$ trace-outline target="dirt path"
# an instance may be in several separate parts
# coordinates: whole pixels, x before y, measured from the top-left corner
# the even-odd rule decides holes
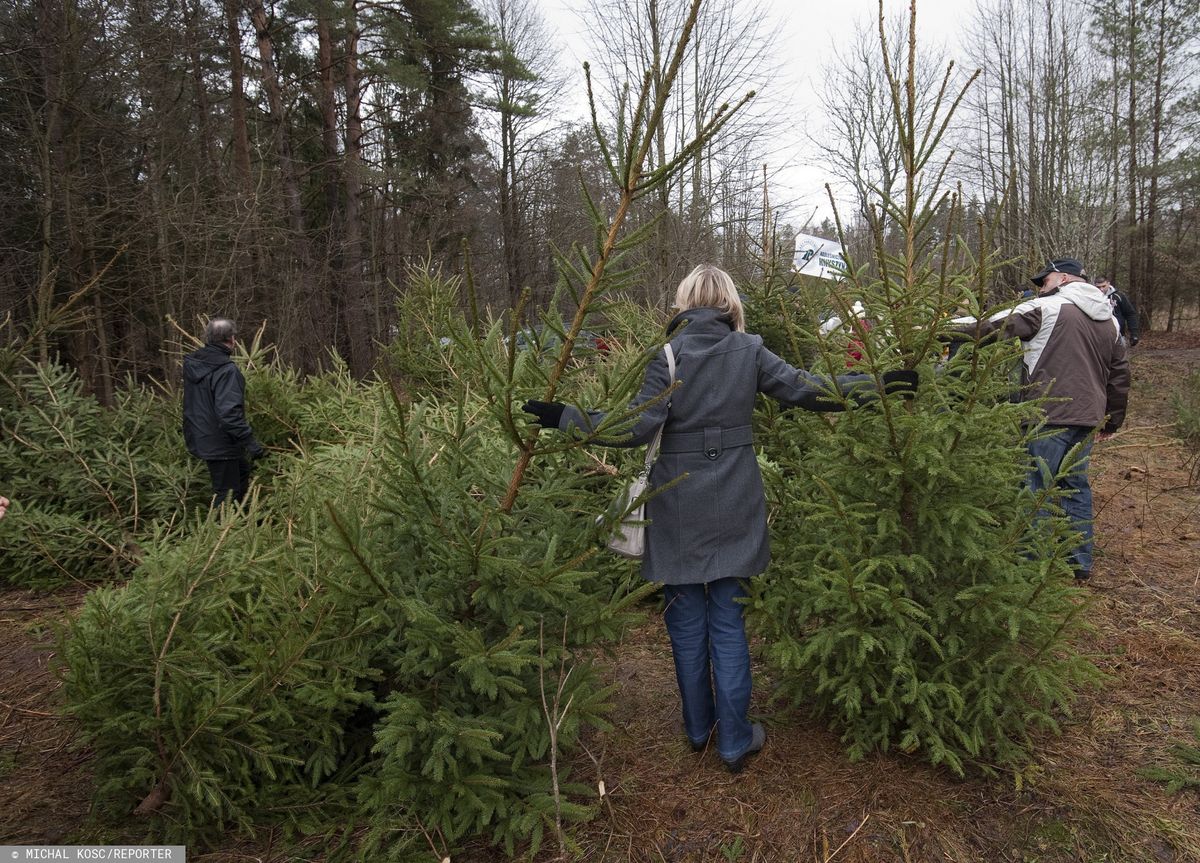
[[[1044,740],[1035,766],[1018,789],[1011,780],[958,780],[913,758],[881,755],[853,765],[846,760],[835,734],[796,714],[771,712],[769,746],[740,777],[728,776],[714,752],[695,756],[683,741],[669,649],[660,621],[650,614],[608,660],[605,672],[618,688],[611,731],[596,735],[574,765],[571,780],[595,788],[602,778],[607,793],[593,822],[575,831],[580,860],[703,863],[707,861],[829,861],[870,863],[946,861],[1197,863],[1200,859],[1200,794],[1194,791],[1169,796],[1161,785],[1137,776],[1142,767],[1170,764],[1170,746],[1188,739],[1189,723],[1200,711],[1200,489],[1189,485],[1183,450],[1169,436],[1168,397],[1183,372],[1200,369],[1200,338],[1150,335],[1134,358],[1134,388],[1128,425],[1112,442],[1097,447],[1094,459],[1099,555],[1092,586],[1094,632],[1087,645],[1111,679],[1105,689],[1082,696],[1061,737]],[[111,841],[112,831],[88,821],[92,784],[87,750],[78,747],[71,723],[55,715],[61,699],[50,662],[51,628],[83,600],[77,590],[50,596],[0,590],[0,844]],[[247,859],[248,848],[205,856],[206,861]],[[497,861],[495,852],[477,848],[456,859]],[[768,713],[759,682],[756,709]],[[269,851],[253,859],[287,860]]]

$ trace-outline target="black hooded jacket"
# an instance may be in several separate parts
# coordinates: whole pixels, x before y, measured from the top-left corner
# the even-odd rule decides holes
[[[240,459],[246,449],[253,454],[262,449],[245,417],[244,406],[245,381],[242,372],[232,361],[230,349],[218,344],[210,344],[185,356],[183,363],[184,394],[183,399],[183,432],[188,451],[203,460]]]
[[[1139,340],[1138,316],[1136,310],[1126,294],[1114,288],[1107,296],[1114,311],[1114,316],[1117,320],[1120,327],[1120,333],[1131,341]]]

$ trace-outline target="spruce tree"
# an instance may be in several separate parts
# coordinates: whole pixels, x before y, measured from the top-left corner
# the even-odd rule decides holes
[[[271,492],[253,491],[244,509],[203,507],[173,523],[156,522],[142,540],[144,559],[126,584],[93,590],[63,636],[59,652],[67,707],[95,754],[96,810],[108,819],[142,813],[147,838],[202,846],[233,833],[279,824],[292,834],[323,832],[349,824],[353,781],[370,745],[369,710],[380,673],[370,664],[381,626],[369,608],[375,597],[338,550],[326,507],[333,501],[348,514],[364,509],[377,479],[371,457],[381,435],[381,423],[354,408],[377,402],[381,389],[354,384],[346,376],[344,389],[328,378],[311,382],[311,391],[325,389],[324,399],[310,398],[307,413],[318,414],[343,431],[343,440],[271,457]]]
[[[416,382],[434,388],[427,398],[421,386],[408,386],[395,403],[384,465],[388,480],[376,505],[378,516],[358,525],[338,522],[346,548],[380,592],[378,608],[396,621],[396,655],[383,658],[386,687],[375,737],[375,765],[361,785],[361,799],[372,825],[368,848],[384,848],[393,837],[411,837],[413,819],[439,854],[474,834],[484,834],[511,852],[526,839],[535,851],[549,829],[565,850],[564,820],[590,814],[558,760],[589,726],[603,726],[608,695],[592,672],[589,647],[618,637],[630,605],[650,589],[629,579],[630,565],[600,554],[609,524],[596,524],[618,489],[618,473],[633,466],[628,453],[603,456],[586,452],[581,441],[540,435],[516,406],[528,397],[559,398],[615,408],[601,436],[619,437],[634,419],[627,406],[661,337],[643,311],[636,318],[618,295],[638,275],[623,259],[646,236],[646,228],[625,232],[624,223],[634,202],[670,180],[733,112],[726,105],[674,159],[649,172],[643,169],[700,5],[695,1],[657,92],[648,73],[635,96],[617,105],[615,134],[606,134],[592,102],[593,127],[619,197],[615,213],[600,213],[593,190],[583,189],[595,227],[596,245],[559,254],[560,287],[549,308],[529,317],[523,303],[499,320],[482,319],[469,278],[462,286],[466,315],[447,307],[439,280],[418,271],[410,280],[404,301],[410,340],[392,353],[397,369],[422,369],[431,356],[441,360],[443,373],[421,372]],[[606,356],[584,350],[581,332],[602,316],[620,346]]]
[[[1066,556],[1075,538],[1063,518],[1034,519],[1053,493],[1036,497],[1023,487],[1029,463],[1025,443],[1038,431],[1039,405],[1011,400],[1011,371],[1021,352],[1016,343],[970,344],[943,362],[943,343],[955,313],[983,314],[993,261],[986,255],[972,260],[959,238],[960,194],[942,188],[944,172],[933,156],[965,88],[952,98],[948,75],[921,123],[914,77],[915,8],[910,22],[907,71],[886,67],[904,162],[904,185],[897,197],[882,194],[869,215],[875,247],[871,261],[850,261],[848,278],[828,295],[831,308],[848,321],[854,301],[862,302],[876,326],[818,338],[809,321],[794,320],[794,329],[822,345],[816,368],[831,375],[851,369],[879,378],[887,368],[919,369],[921,390],[911,402],[887,396],[836,415],[794,415],[768,410],[762,418],[767,488],[772,504],[774,574],[755,583],[749,614],[786,701],[812,709],[840,732],[852,758],[880,749],[916,752],[961,774],[969,765],[1019,770],[1030,756],[1034,730],[1057,729],[1080,685],[1095,678],[1095,670],[1071,645],[1084,622],[1082,597],[1072,582]],[[935,215],[950,212],[950,232],[930,229]],[[801,340],[786,334],[778,348],[788,356]],[[850,337],[862,342],[858,360],[846,351]],[[889,57],[881,23],[882,58]]]
[[[15,355],[0,365],[0,476],[4,477],[4,493],[14,501],[14,517],[0,524],[0,583],[43,588],[74,582],[89,583],[128,576],[139,562],[142,540],[151,533],[156,520],[173,521],[181,509],[202,499],[201,467],[183,451],[178,428],[178,406],[130,380],[116,395],[114,408],[106,409],[85,391],[76,372],[56,363],[36,364]]]

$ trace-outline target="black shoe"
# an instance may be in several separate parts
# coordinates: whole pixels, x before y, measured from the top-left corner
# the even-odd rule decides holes
[[[735,759],[731,760],[722,759],[726,767],[731,774],[739,774],[744,768],[747,760],[762,749],[766,740],[766,732],[762,725],[755,722],[752,726],[752,739],[748,748],[739,756]]]
[[[700,741],[699,742],[693,741],[689,738],[689,744],[692,751],[697,753],[705,751],[708,747],[711,736],[711,731],[710,734]]]
[[[1077,581],[1086,581],[1090,579],[1092,571],[1083,569],[1074,569],[1074,579]]]

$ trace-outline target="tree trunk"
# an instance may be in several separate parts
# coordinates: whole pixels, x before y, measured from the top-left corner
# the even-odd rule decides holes
[[[109,406],[114,405],[114,392],[112,366],[108,333],[108,322],[99,290],[93,290],[91,299],[96,340],[96,352],[98,363],[98,380],[97,395],[102,404]],[[100,271],[95,252],[95,244],[93,240],[89,245],[89,270],[94,278]]]
[[[304,237],[304,221],[298,179],[293,160],[290,136],[282,90],[275,62],[273,44],[269,29],[269,24],[262,0],[252,0],[250,11],[251,19],[256,29],[256,37],[261,63],[261,74],[264,91],[267,97],[275,136],[285,208],[292,231],[301,242]]]
[[[1174,276],[1171,282],[1169,292],[1169,304],[1166,331],[1172,333],[1176,319],[1179,295],[1183,273],[1182,267],[1183,211],[1182,206],[1176,213],[1173,243],[1174,251]]]
[[[54,236],[54,221],[58,183],[65,180],[62,164],[63,155],[62,76],[60,48],[65,40],[61,37],[62,9],[57,0],[40,0],[38,7],[38,32],[37,37],[42,68],[42,95],[46,104],[39,155],[41,188],[39,212],[40,229],[39,280],[34,312],[37,329],[37,360],[43,364],[48,363],[50,354],[46,326],[55,303],[58,268]]]
[[[1030,215],[1037,213],[1041,202],[1041,192],[1036,142],[1040,140],[1038,125],[1044,126],[1044,117],[1040,122],[1036,112],[1040,101],[1034,91],[1034,72],[1031,68],[1026,87],[1027,109],[1027,141],[1029,149],[1029,183],[1027,191],[1027,212],[1023,214],[1027,241],[1027,253],[1032,257],[1043,257],[1054,254],[1053,250],[1040,248],[1031,227]],[[1030,34],[1030,44],[1037,44],[1035,37],[1036,24],[1031,14],[1028,23]]]
[[[248,195],[252,189],[250,154],[244,84],[244,63],[241,47],[238,0],[223,0],[227,30],[227,45],[230,57],[231,99],[230,106],[233,158],[239,194]]]
[[[1167,1],[1160,0],[1158,12],[1158,27],[1155,64],[1153,107],[1151,119],[1152,127],[1152,142],[1148,200],[1145,216],[1143,265],[1144,305],[1137,306],[1141,325],[1147,329],[1151,327],[1159,295],[1156,267],[1156,232],[1163,115],[1163,85],[1166,56]]]
[[[363,276],[362,231],[360,205],[362,128],[358,54],[357,0],[348,0],[346,51],[344,66],[344,88],[346,96],[346,127],[344,169],[345,194],[343,228],[342,270],[347,312],[347,326],[351,351],[350,364],[355,374],[366,376],[374,365],[374,314]]]
[[[348,344],[338,344],[339,320],[342,313],[339,295],[339,284],[342,264],[335,238],[341,229],[340,196],[341,178],[339,174],[341,159],[338,143],[338,125],[334,66],[331,0],[319,0],[316,8],[318,45],[318,74],[320,85],[318,100],[322,123],[323,181],[327,226],[328,247],[320,277],[313,275],[319,285],[318,294],[311,305],[315,331],[326,345],[335,346],[344,355],[348,355]]]
[[[1112,279],[1117,278],[1116,271],[1121,260],[1120,253],[1121,244],[1120,239],[1119,221],[1116,214],[1120,211],[1120,183],[1121,163],[1118,137],[1116,133],[1121,124],[1119,97],[1120,95],[1117,43],[1112,45],[1111,66],[1112,83],[1111,94],[1109,135],[1112,185],[1110,239],[1106,272],[1111,274]]]
[[[336,215],[338,207],[338,179],[336,166],[339,162],[335,87],[333,69],[333,39],[331,29],[331,12],[328,0],[320,0],[317,7],[318,71],[320,81],[319,104],[322,120],[322,140],[325,163],[324,167],[325,179],[324,183],[326,203],[330,224],[336,224]]]
[[[183,5],[180,11],[187,37],[189,62],[191,67],[194,106],[201,159],[201,166],[198,166],[197,175],[217,176],[217,164],[213,154],[213,145],[210,127],[210,108],[200,55],[201,36],[197,25],[202,15],[200,0],[193,0],[191,12]]]
[[[280,280],[283,285],[294,284],[296,290],[271,298],[276,301],[274,309],[278,319],[277,340],[293,346],[300,346],[313,336],[306,323],[312,320],[315,295],[316,274],[305,226],[298,174],[293,157],[290,131],[283,91],[277,69],[269,23],[262,0],[251,0],[250,14],[255,30],[261,65],[261,77],[271,116],[279,166],[279,175],[284,207],[290,229],[291,265]],[[307,370],[314,370],[320,358],[308,350],[299,350],[292,356]]]
[[[670,209],[670,184],[662,183],[658,190],[659,213],[663,216],[656,227],[654,237],[653,258],[657,268],[648,281],[651,286],[666,285],[670,274],[670,236],[671,222],[666,216]],[[663,90],[665,71],[662,64],[663,36],[659,0],[648,0],[648,24],[650,31],[652,54],[651,74],[653,82],[652,97],[655,101],[659,100]],[[666,132],[665,123],[660,123],[655,131],[654,161],[650,167],[657,168],[666,164]]]
[[[515,105],[512,78],[506,69],[500,83],[500,108],[501,160],[499,184],[499,206],[501,221],[503,256],[508,302],[510,307],[515,308],[523,285],[519,262],[519,249],[520,241],[516,195],[516,138],[514,117]]]
[[[1128,211],[1127,218],[1129,253],[1127,290],[1138,308],[1143,306],[1143,295],[1141,289],[1141,270],[1138,264],[1140,248],[1137,241],[1138,227],[1138,209],[1137,204],[1138,184],[1137,133],[1137,9],[1136,0],[1128,1],[1128,116],[1127,120],[1128,142],[1128,180],[1127,199]]]

